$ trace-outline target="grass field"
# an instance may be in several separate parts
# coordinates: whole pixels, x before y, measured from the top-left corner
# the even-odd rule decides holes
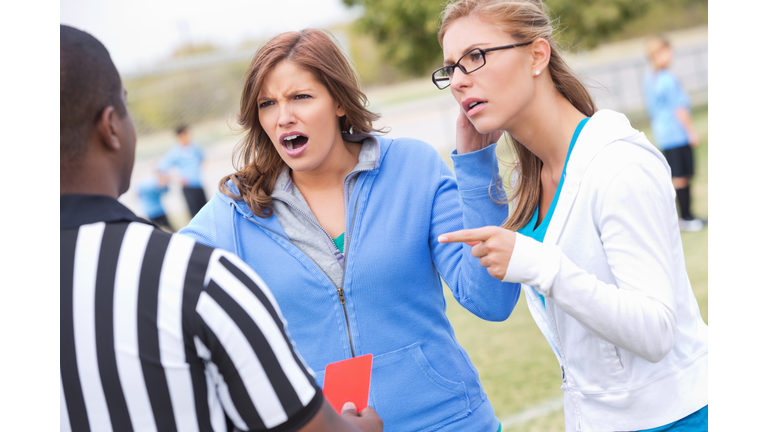
[[[455,300],[449,290],[445,289],[448,316],[452,323],[459,341],[467,351],[477,369],[486,392],[496,411],[497,417],[502,420],[536,406],[562,397],[560,369],[555,357],[530,315],[523,294],[509,319],[500,323],[483,321],[461,307]],[[682,233],[687,269],[694,293],[698,301],[704,321],[708,323],[708,229],[706,228],[698,233]],[[708,139],[707,133],[708,113],[707,106],[694,111],[694,121],[702,139],[701,145],[695,150],[696,172],[692,186],[693,202],[693,213],[706,220],[708,212],[707,189]],[[518,431],[562,431],[564,427],[562,407],[507,429]],[[651,137],[649,124],[636,124],[635,126]]]

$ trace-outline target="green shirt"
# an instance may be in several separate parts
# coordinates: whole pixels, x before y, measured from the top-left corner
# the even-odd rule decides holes
[[[343,232],[340,236],[335,239],[332,239],[335,245],[339,251],[343,253],[344,251],[344,234]]]

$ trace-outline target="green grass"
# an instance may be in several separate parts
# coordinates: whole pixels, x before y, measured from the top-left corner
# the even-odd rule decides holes
[[[500,323],[483,321],[461,307],[446,288],[447,314],[454,327],[457,338],[468,353],[478,371],[482,384],[500,420],[554,398],[562,397],[560,371],[556,358],[531,317],[523,294],[509,319]],[[682,238],[687,267],[693,290],[699,304],[704,321],[708,322],[708,228],[696,233],[682,233]],[[708,112],[704,106],[694,112],[694,121],[702,139],[701,145],[695,150],[696,172],[692,185],[694,215],[707,219],[707,172],[708,150],[707,130]],[[564,427],[563,413],[560,409],[513,428],[517,431],[562,431]],[[645,132],[651,138],[648,124],[635,124],[636,128]]]

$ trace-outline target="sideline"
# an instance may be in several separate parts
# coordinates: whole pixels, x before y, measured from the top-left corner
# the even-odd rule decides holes
[[[501,420],[502,431],[510,431],[514,426],[518,426],[536,418],[542,417],[553,412],[563,408],[563,399],[562,396],[557,398],[551,399]]]

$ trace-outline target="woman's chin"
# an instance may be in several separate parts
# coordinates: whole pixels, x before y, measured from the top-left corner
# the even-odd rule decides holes
[[[283,158],[283,160],[286,164],[293,172],[300,173],[309,172],[313,170],[318,167],[319,163],[314,163],[307,158],[289,158]]]
[[[500,126],[485,119],[479,119],[476,121],[472,121],[473,125],[478,132],[482,134],[486,134],[500,129]]]

